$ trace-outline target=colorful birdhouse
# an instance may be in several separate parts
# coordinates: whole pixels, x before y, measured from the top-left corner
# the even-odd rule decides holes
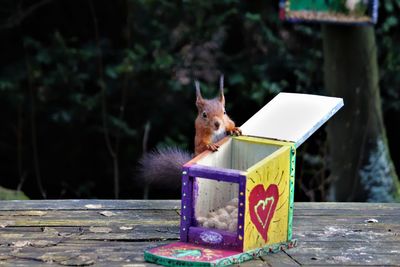
[[[145,252],[145,260],[168,266],[224,266],[239,263],[268,253],[293,247],[297,243],[292,238],[292,227],[296,149],[325,122],[343,106],[343,100],[338,98],[303,94],[281,93],[271,101],[240,127],[244,135],[236,137],[227,137],[220,141],[220,149],[216,152],[205,151],[183,166],[180,242],[151,249]]]
[[[280,19],[292,22],[305,22],[309,21],[327,23],[352,24],[376,24],[378,15],[378,0],[280,0]]]

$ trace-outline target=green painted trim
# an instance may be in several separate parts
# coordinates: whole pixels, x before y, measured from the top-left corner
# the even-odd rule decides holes
[[[237,254],[233,256],[224,258],[213,262],[199,262],[178,260],[164,257],[153,254],[146,251],[144,253],[144,259],[149,262],[165,266],[213,266],[217,267],[228,266],[243,263],[243,262],[255,259],[261,256],[265,256],[271,253],[275,253],[285,249],[289,249],[297,245],[297,240],[291,240],[293,241],[279,243],[266,246],[267,247],[260,248]]]
[[[271,253],[275,253],[280,251],[282,250],[289,249],[296,246],[297,244],[297,240],[291,240],[293,241],[279,243],[266,246],[266,247],[256,249],[241,253],[238,254],[231,257],[224,258],[216,262],[214,266],[222,267],[223,266],[229,266],[235,264],[239,264],[249,260],[252,260],[262,256],[265,256]]]
[[[307,11],[311,11],[330,12],[328,11],[335,12],[340,12],[340,2],[338,1],[334,1],[333,4],[327,4],[326,1],[320,0],[315,1],[305,0],[297,0],[295,1],[288,1],[290,6],[290,9],[295,11],[299,10],[300,11],[306,10]]]
[[[292,240],[292,230],[293,218],[294,204],[294,200],[295,172],[296,154],[296,150],[294,146],[291,147],[290,160],[290,175],[289,186],[290,192],[289,201],[288,222],[288,240]]]
[[[165,266],[191,266],[202,267],[215,266],[210,262],[203,262],[185,261],[173,259],[157,255],[150,253],[147,251],[144,252],[144,257],[145,261]]]

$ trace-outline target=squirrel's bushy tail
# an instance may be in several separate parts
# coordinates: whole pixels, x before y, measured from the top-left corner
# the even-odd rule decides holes
[[[143,155],[139,162],[139,176],[144,184],[144,198],[147,199],[149,192],[149,188],[153,185],[169,191],[175,191],[181,186],[182,166],[192,158],[192,155],[186,151],[176,147],[166,147],[164,148],[156,149]]]

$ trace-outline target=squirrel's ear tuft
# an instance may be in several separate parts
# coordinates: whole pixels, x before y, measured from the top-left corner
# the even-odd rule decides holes
[[[200,84],[198,80],[195,81],[196,97],[196,106],[199,107],[203,105],[204,101],[204,100],[201,94],[200,89]]]
[[[225,76],[221,75],[220,80],[220,89],[219,100],[223,105],[225,104],[224,91],[224,77]]]

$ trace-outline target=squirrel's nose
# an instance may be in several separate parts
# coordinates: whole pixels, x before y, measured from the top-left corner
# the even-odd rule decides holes
[[[218,129],[220,125],[221,124],[217,121],[215,122],[214,123],[215,127]]]

